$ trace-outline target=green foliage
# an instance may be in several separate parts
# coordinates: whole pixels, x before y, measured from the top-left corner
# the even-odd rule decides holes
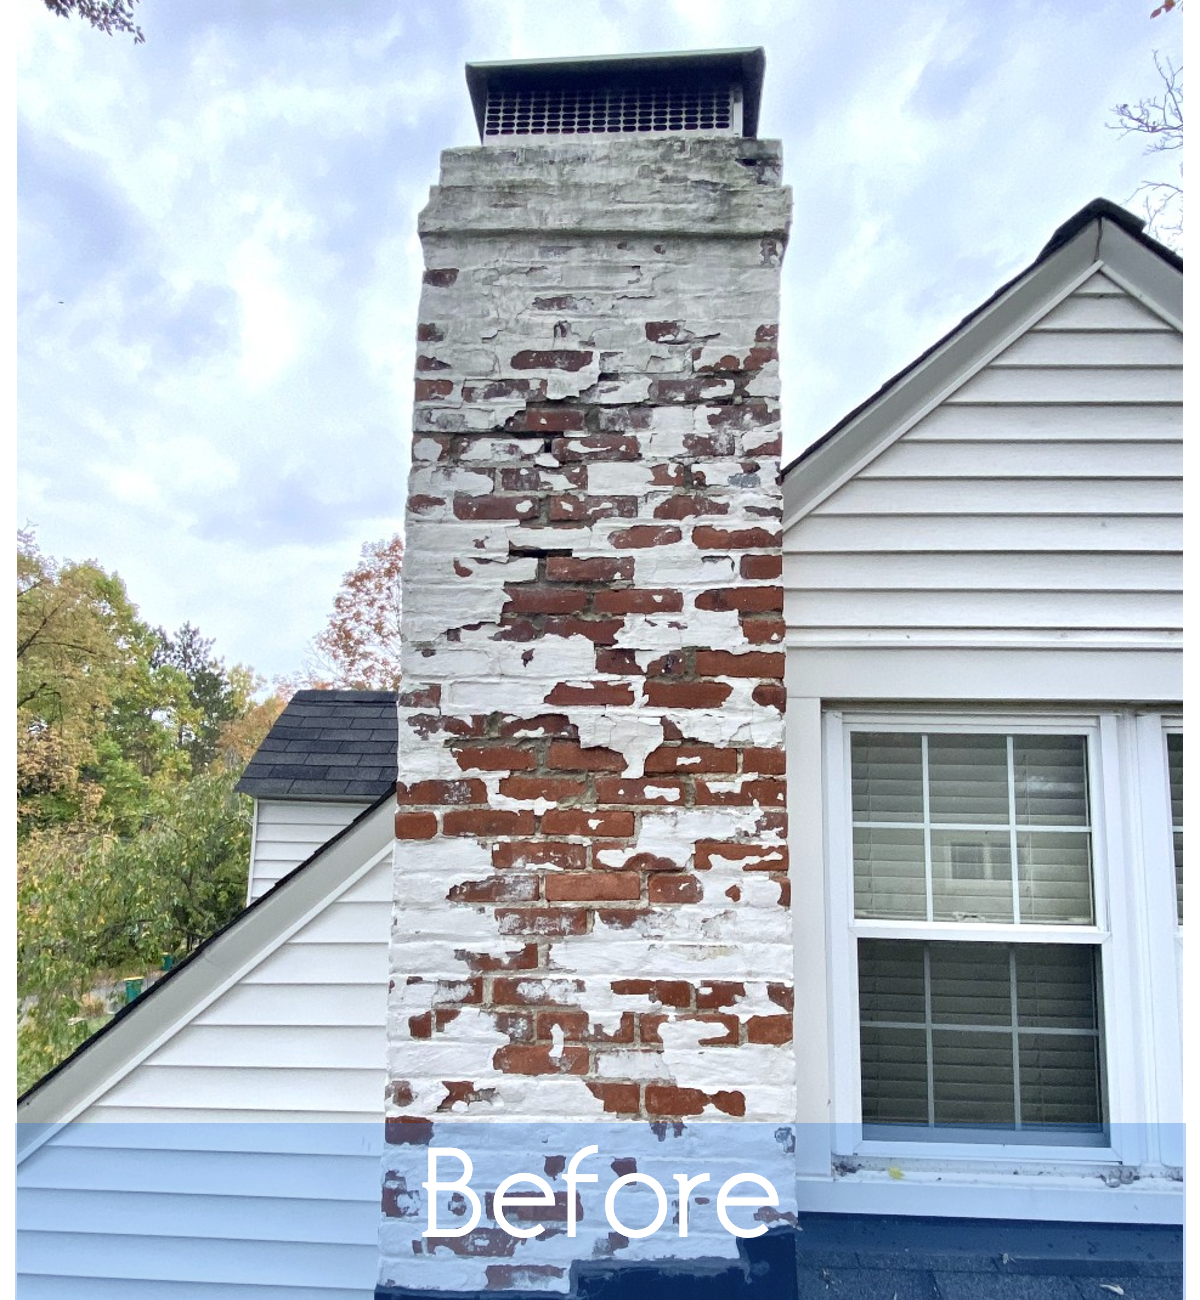
[[[133,7],[139,0],[44,0],[47,8],[53,13],[62,17],[77,15],[93,27],[110,35],[117,33],[129,34],[133,37],[135,44],[144,42],[144,36],[140,28],[133,20]]]
[[[93,563],[61,563],[41,554],[31,533],[18,535],[18,968],[20,1084],[27,1087],[72,1050],[111,1014],[105,982],[158,967],[164,956],[180,959],[233,917],[243,903],[249,852],[250,800],[233,792],[240,771],[279,712],[281,700],[254,701],[258,680],[245,668],[228,669],[190,623],[172,635],[141,622],[119,579]]]

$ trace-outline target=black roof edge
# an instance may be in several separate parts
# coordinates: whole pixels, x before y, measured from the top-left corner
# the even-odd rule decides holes
[[[134,1001],[123,1006],[100,1028],[83,1041],[62,1061],[41,1077],[16,1099],[18,1106],[38,1092],[60,1073],[89,1050],[96,1042],[109,1033],[153,998],[159,989],[198,959],[225,934],[262,906],[281,888],[303,873],[328,849],[348,835],[362,822],[395,796],[394,786],[380,796],[346,826],[322,844],[307,858],[279,880],[266,892],[242,909],[229,921],[192,951],[183,961],[174,966]]]
[[[1058,227],[1034,260],[1005,283],[912,361],[885,381],[877,390],[856,406],[788,463],[780,475],[784,478],[834,437],[978,317],[1022,279],[1075,237],[1092,222],[1102,219],[1110,220],[1173,268],[1182,272],[1183,261],[1181,256],[1145,232],[1145,222],[1114,202],[1101,197],[1092,200]]]
[[[614,55],[465,63],[464,69],[478,131],[482,141],[488,82],[514,78],[550,79],[572,74],[592,76],[608,74],[628,75],[643,71],[668,71],[689,68],[727,71],[739,75],[743,85],[743,137],[756,138],[765,65],[765,52],[762,46],[714,50],[659,52],[631,55]]]

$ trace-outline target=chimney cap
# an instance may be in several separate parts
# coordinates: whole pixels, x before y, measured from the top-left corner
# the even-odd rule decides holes
[[[489,91],[518,89],[528,91],[581,83],[595,86],[610,83],[651,86],[658,80],[725,78],[741,89],[741,132],[744,137],[756,136],[766,53],[761,46],[728,49],[612,56],[585,56],[564,58],[466,63],[465,72],[480,139],[484,142]]]

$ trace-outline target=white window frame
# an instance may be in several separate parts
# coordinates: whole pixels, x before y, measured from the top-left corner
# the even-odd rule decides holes
[[[1179,1122],[1182,1112],[1181,1030],[1178,950],[1162,940],[1167,933],[1176,934],[1174,869],[1165,877],[1161,865],[1173,859],[1164,731],[1180,725],[1177,715],[1119,709],[1055,711],[1043,706],[965,709],[933,705],[890,709],[827,708],[824,712],[825,836],[830,1015],[831,1141],[835,1169],[889,1170],[899,1163],[911,1170],[1007,1171],[1010,1175],[1174,1168],[1182,1164],[1182,1148],[1161,1125]],[[932,927],[966,941],[1080,943],[1096,947],[1099,954],[1105,1108],[1109,1144],[1098,1146],[936,1140],[895,1141],[863,1136],[861,1105],[857,944],[859,938],[927,939]],[[855,918],[849,738],[852,731],[1081,734],[1087,737],[1093,852],[1094,925],[1053,925],[872,920]]]

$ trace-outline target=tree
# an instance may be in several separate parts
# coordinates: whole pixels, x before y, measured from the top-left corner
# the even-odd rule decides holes
[[[390,538],[362,545],[360,563],[343,577],[326,627],[313,641],[313,658],[305,685],[354,689],[397,689],[401,679],[401,576],[404,546],[402,537],[396,533]]]
[[[133,7],[139,0],[43,0],[47,7],[52,13],[65,18],[76,14],[94,27],[110,35],[118,32],[132,35],[135,43],[143,43],[145,39],[140,27],[133,21]]]

